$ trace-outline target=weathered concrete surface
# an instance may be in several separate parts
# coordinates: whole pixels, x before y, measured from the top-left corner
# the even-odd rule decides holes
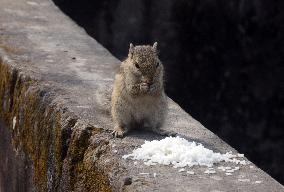
[[[11,139],[5,138],[11,143],[9,151],[4,147],[10,144],[0,145],[1,155],[13,150],[14,154],[2,156],[6,163],[0,166],[0,191],[22,191],[26,190],[45,191],[188,191],[284,191],[283,187],[268,175],[259,169],[242,166],[240,171],[231,176],[226,177],[220,173],[213,175],[204,175],[205,168],[201,167],[192,168],[196,174],[187,176],[170,167],[162,166],[147,167],[140,162],[135,166],[132,161],[122,159],[122,155],[129,153],[146,140],[157,139],[162,137],[150,133],[134,132],[124,139],[113,139],[110,134],[112,125],[109,113],[109,97],[114,75],[119,63],[112,55],[63,14],[48,0],[27,1],[23,0],[0,0],[0,105],[0,117],[8,127],[4,135],[11,135]],[[213,150],[223,152],[236,151],[229,146],[185,112],[176,104],[170,100],[170,113],[164,128],[175,131],[186,138],[200,142]],[[27,168],[26,177],[31,177],[18,183],[25,187],[14,186],[15,181],[8,185],[4,184],[8,172],[13,163],[10,156],[14,159],[25,160]],[[132,185],[124,185],[125,177],[132,177]],[[250,179],[250,182],[239,182],[238,178]],[[17,177],[18,172],[11,172],[10,177]],[[141,172],[152,173],[149,175],[140,175]],[[255,185],[254,181],[263,181]],[[157,173],[157,177],[153,177],[153,173]]]

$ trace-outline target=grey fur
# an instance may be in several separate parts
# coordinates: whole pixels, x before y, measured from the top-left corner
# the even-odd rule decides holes
[[[164,84],[163,79],[164,71],[163,66],[158,57],[157,50],[157,42],[152,46],[146,45],[134,46],[131,42],[129,50],[128,58],[121,64],[119,73],[116,75],[112,95],[112,101],[111,99],[112,108],[111,112],[114,124],[114,129],[113,133],[115,137],[122,137],[132,128],[142,128],[151,130],[160,134],[169,134],[165,131],[162,131],[160,128],[163,124],[168,109],[167,104],[167,98],[164,89]]]

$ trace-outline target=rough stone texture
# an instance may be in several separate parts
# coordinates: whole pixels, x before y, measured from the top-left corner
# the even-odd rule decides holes
[[[22,0],[0,0],[0,99],[1,105],[0,116],[6,126],[1,126],[0,136],[5,135],[5,141],[1,139],[0,154],[0,159],[6,162],[0,166],[0,191],[132,191],[284,191],[283,187],[263,171],[257,168],[251,169],[247,166],[243,166],[240,171],[229,177],[224,176],[219,173],[215,175],[204,175],[205,167],[194,167],[195,175],[187,176],[170,167],[164,166],[156,166],[148,167],[139,162],[135,166],[132,161],[122,159],[122,155],[129,153],[145,140],[158,139],[162,137],[151,133],[133,132],[125,139],[113,139],[110,134],[112,127],[109,111],[109,100],[114,74],[120,62],[56,8],[51,1],[45,0],[28,1]],[[176,104],[170,100],[170,113],[164,128],[176,131],[180,135],[188,139],[200,142],[212,149],[219,152],[236,151],[229,146],[185,112]],[[23,175],[29,178],[23,180],[17,172],[11,172],[8,168],[14,166],[26,171]],[[11,177],[22,179],[18,182],[8,181],[12,185],[7,185],[5,178],[9,173]],[[239,182],[237,178],[249,178],[251,182]],[[123,185],[129,176],[133,184]],[[16,166],[11,159],[22,160]],[[149,175],[140,175],[141,172],[152,173]],[[253,184],[257,180],[261,180],[262,184]],[[153,177],[153,173],[157,173],[157,177]]]

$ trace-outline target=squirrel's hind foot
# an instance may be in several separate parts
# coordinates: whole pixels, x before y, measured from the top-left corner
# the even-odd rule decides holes
[[[123,138],[126,133],[126,132],[123,128],[119,127],[115,127],[113,133],[112,131],[112,135],[116,138]]]
[[[177,133],[173,131],[169,131],[160,129],[154,129],[153,132],[163,136],[167,136],[170,137],[170,136],[174,137],[178,134]]]

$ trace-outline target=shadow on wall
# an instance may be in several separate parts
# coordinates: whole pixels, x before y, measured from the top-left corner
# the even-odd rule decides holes
[[[247,156],[251,160],[278,180],[284,184],[284,129],[284,81],[283,77],[284,47],[284,1],[276,0],[272,1],[258,0],[203,0],[182,0],[178,1],[166,0],[157,1],[145,0],[107,0],[103,1],[81,0],[53,0],[60,8],[80,25],[84,27],[88,33],[110,50],[118,59],[123,59],[127,54],[129,42],[136,44],[148,44],[158,40],[162,60],[167,68],[167,94],[197,119],[231,145]]]
[[[26,157],[21,149],[16,149],[12,146],[12,142],[11,140],[12,136],[9,128],[6,127],[0,119],[0,177],[0,192],[4,192],[27,191],[35,191],[32,187],[32,174],[31,161]]]

